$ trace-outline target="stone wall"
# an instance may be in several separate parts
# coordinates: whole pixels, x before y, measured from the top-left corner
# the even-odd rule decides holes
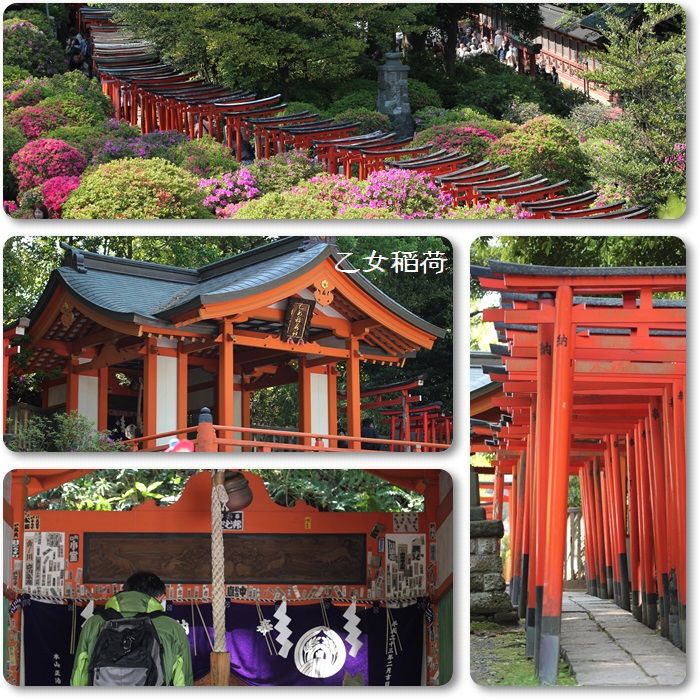
[[[470,611],[472,619],[483,617],[488,617],[499,623],[517,623],[517,615],[505,590],[506,586],[503,576],[503,564],[500,554],[500,541],[503,536],[503,523],[500,521],[486,520],[483,515],[481,519],[473,519],[470,523]],[[472,508],[470,514],[472,518],[480,516],[483,508]]]

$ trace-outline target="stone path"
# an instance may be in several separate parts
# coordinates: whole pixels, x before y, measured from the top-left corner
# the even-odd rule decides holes
[[[630,686],[679,685],[686,679],[686,655],[667,640],[636,620],[631,613],[621,609],[609,600],[604,600],[579,592],[564,592],[562,612],[561,641],[562,654],[569,663],[579,685],[586,686]]]

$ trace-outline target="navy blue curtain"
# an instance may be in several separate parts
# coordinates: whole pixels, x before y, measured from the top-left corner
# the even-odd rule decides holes
[[[257,629],[260,623],[255,605],[228,603],[226,612],[227,647],[231,654],[231,671],[245,682],[254,685],[310,685],[335,686],[347,683],[366,685],[419,685],[421,680],[423,636],[423,611],[416,605],[392,611],[395,627],[394,642],[387,645],[387,616],[384,607],[358,608],[361,647],[356,657],[350,656],[344,615],[345,607],[331,605],[326,607],[327,618],[331,628],[342,640],[346,655],[344,665],[328,678],[312,678],[300,672],[295,661],[295,648],[301,637],[311,630],[325,625],[319,603],[287,606],[292,647],[287,658],[271,654],[263,636]],[[70,653],[72,610],[71,605],[51,604],[32,600],[24,609],[25,685],[69,685],[74,656]],[[210,647],[202,620],[213,638],[212,610],[210,604],[199,604],[201,616],[190,604],[168,604],[167,614],[182,624],[188,633],[195,680],[208,674]],[[260,607],[264,618],[275,624],[273,605]],[[76,612],[76,641],[81,630],[80,606]],[[273,631],[271,637],[276,639],[277,633]]]

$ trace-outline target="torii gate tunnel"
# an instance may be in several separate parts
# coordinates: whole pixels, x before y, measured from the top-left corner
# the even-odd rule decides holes
[[[555,684],[558,670],[569,477],[579,478],[585,531],[585,556],[587,593],[610,599],[685,650],[686,586],[686,502],[685,441],[686,356],[685,267],[593,268],[561,268],[493,262],[488,267],[472,268],[483,289],[501,292],[501,307],[484,310],[483,321],[495,323],[500,343],[490,349],[503,358],[502,365],[483,367],[493,381],[503,382],[503,392],[493,400],[503,413],[500,422],[491,425],[492,438],[481,448],[495,455],[494,513],[501,513],[505,474],[513,474],[509,498],[513,571],[511,596],[527,626],[527,648],[542,684]]]

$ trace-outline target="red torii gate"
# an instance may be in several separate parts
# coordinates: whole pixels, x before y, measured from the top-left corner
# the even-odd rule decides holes
[[[502,292],[502,307],[484,311],[484,321],[495,322],[502,344],[491,349],[503,357],[503,364],[484,368],[494,381],[503,382],[503,394],[494,400],[505,416],[482,447],[496,454],[494,500],[501,503],[503,473],[513,473],[510,501],[513,566],[512,596],[527,624],[529,656],[534,656],[541,683],[554,684],[557,675],[569,476],[579,476],[587,537],[586,560],[588,593],[609,598],[655,629],[658,604],[662,633],[684,649],[686,592],[685,571],[685,301],[653,298],[660,292],[685,292],[685,268],[558,268],[491,262],[488,268],[473,269],[483,288]],[[484,425],[471,428],[485,434]],[[629,520],[629,557],[626,543]]]

